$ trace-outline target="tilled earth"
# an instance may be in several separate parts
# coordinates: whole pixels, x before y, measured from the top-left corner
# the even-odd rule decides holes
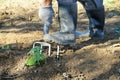
[[[61,50],[59,59],[56,59],[56,51],[54,48],[52,51],[51,56],[46,56],[47,58],[47,64],[45,64],[41,66],[35,66],[29,67],[25,66],[26,59],[27,55],[27,52],[32,48],[32,44],[37,41],[41,41],[43,36],[42,27],[42,23],[39,19],[37,14],[38,10],[38,3],[34,1],[33,2],[29,2],[28,4],[21,7],[20,8],[20,4],[18,5],[12,4],[15,6],[14,7],[10,7],[9,8],[7,3],[7,7],[1,7],[0,16],[0,46],[8,45],[11,48],[4,50],[0,49],[0,80],[120,80],[120,34],[115,32],[115,28],[120,28],[120,10],[118,9],[112,10],[108,8],[106,8],[106,12],[105,31],[105,38],[103,39],[92,39],[88,37],[84,38],[80,38],[76,40],[76,45],[73,47],[63,46],[65,47]],[[78,22],[77,27],[80,31],[84,30],[88,28],[88,21],[87,17],[83,8],[80,8],[78,12]],[[59,27],[57,17],[57,10],[55,14],[53,21],[53,26],[50,31],[50,33],[53,33],[59,30]],[[57,7],[54,2],[54,7],[55,11],[56,9]],[[28,7],[28,6],[32,4],[34,4],[34,6]],[[22,0],[21,2],[17,1],[22,4]],[[11,5],[9,4],[9,6],[13,6]],[[80,4],[79,7],[81,7]],[[17,5],[17,10],[16,7]]]

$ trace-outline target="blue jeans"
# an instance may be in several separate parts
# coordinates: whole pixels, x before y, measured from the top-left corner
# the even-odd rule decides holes
[[[89,27],[90,29],[94,27],[95,28],[96,28],[102,31],[104,30],[105,19],[105,15],[104,12],[105,14],[104,9],[103,0],[86,0],[84,1],[78,0],[84,7],[88,16],[89,20]]]
[[[50,7],[46,7],[40,6],[39,9],[39,17],[42,21],[42,22],[48,26],[52,24],[52,21],[54,13],[52,6]]]
[[[61,29],[60,28],[60,32],[67,33],[74,33],[75,29],[76,29],[77,19],[77,6],[76,2],[69,4],[70,3],[66,4],[58,2],[58,7],[59,5],[58,11],[59,9],[58,13],[59,17],[58,17]]]

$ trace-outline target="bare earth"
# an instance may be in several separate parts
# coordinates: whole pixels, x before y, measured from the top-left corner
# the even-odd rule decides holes
[[[116,28],[120,28],[120,9],[116,9],[105,8],[106,12],[105,31],[105,37],[103,40],[97,39],[92,39],[88,37],[86,38],[81,38],[77,39],[76,45],[75,49],[67,47],[65,51],[60,54],[61,55],[59,60],[55,59],[56,52],[54,51],[52,52],[50,57],[47,56],[47,63],[42,66],[38,66],[28,67],[25,66],[26,56],[27,52],[32,48],[32,44],[36,41],[38,41],[42,40],[43,35],[42,28],[42,22],[39,20],[38,15],[39,2],[36,0],[30,0],[32,1],[26,0],[13,0],[5,2],[5,4],[1,4],[0,11],[0,47],[5,45],[9,45],[10,46],[10,50],[8,50],[0,51],[0,80],[120,80],[120,34],[116,33],[114,29]],[[84,10],[80,4],[78,2],[78,22],[77,26],[78,30],[83,30],[88,28],[88,20]],[[57,19],[57,2],[54,2],[53,5],[55,11],[55,15],[53,21],[53,26],[51,30],[50,29],[50,33],[53,33],[59,30],[58,20]]]

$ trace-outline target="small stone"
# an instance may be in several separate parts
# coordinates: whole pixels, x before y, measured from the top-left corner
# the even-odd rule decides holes
[[[38,71],[39,70],[34,70],[34,73],[37,73]]]
[[[72,75],[71,74],[63,73],[63,77],[68,78],[72,78]]]
[[[19,71],[18,67],[16,70]]]
[[[107,41],[106,43],[103,44],[107,46],[108,44],[108,43]]]
[[[63,73],[63,77],[68,77],[67,74],[68,73]]]

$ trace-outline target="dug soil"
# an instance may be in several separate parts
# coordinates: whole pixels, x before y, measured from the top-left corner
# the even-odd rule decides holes
[[[115,31],[116,28],[120,28],[120,9],[115,9],[105,8],[105,13],[106,17],[105,21],[105,25],[104,32],[105,30],[105,35],[104,39],[98,39],[96,38],[92,39],[89,37],[80,38],[76,40],[76,44],[74,47],[70,47],[66,46],[63,48],[61,50],[59,59],[56,59],[56,49],[52,50],[51,55],[52,56],[47,56],[47,51],[46,53],[47,63],[40,66],[33,66],[29,67],[25,66],[25,64],[27,56],[28,51],[32,48],[32,44],[37,41],[42,41],[43,35],[43,28],[42,23],[39,19],[38,14],[39,2],[36,0],[20,0],[22,1],[16,0],[12,0],[1,5],[0,12],[0,80],[120,80],[120,33]],[[84,30],[88,29],[88,19],[86,14],[85,11],[82,6],[78,2],[78,17],[77,30],[81,31]],[[55,11],[55,15],[53,21],[52,27],[50,30],[51,34],[56,32],[60,29],[58,21],[57,2],[54,2],[53,5]],[[7,49],[1,49],[3,48],[1,47],[6,45],[10,47]]]

